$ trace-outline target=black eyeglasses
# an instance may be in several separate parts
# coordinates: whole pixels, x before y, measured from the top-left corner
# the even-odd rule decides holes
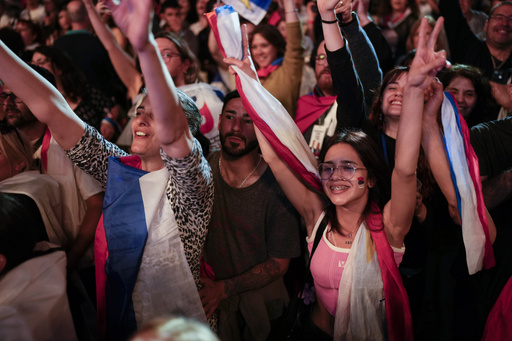
[[[512,16],[506,16],[498,14],[499,15],[493,15],[489,17],[499,22],[507,22],[507,23],[512,21]]]
[[[181,59],[181,54],[173,52],[165,52],[161,54],[163,59],[166,63],[169,63],[172,58],[175,57],[180,57]]]
[[[349,163],[345,163],[338,166],[336,166],[332,163],[329,162],[325,163],[321,163],[318,167],[319,174],[322,180],[326,180],[330,179],[336,169],[342,180],[348,180],[352,179],[355,174],[355,170],[366,170],[366,168],[356,168],[353,164]]]
[[[3,92],[1,93],[0,94],[0,101],[2,105],[6,105],[6,100],[9,99],[13,103],[22,103],[22,100],[20,99],[13,93],[8,94],[8,93]]]
[[[319,64],[326,63],[327,61],[327,56],[324,54],[320,54],[318,55],[317,55],[315,59],[317,64]]]

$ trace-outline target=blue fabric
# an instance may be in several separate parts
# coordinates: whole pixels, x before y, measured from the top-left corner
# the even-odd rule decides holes
[[[106,285],[107,329],[106,335],[108,340],[126,340],[137,328],[132,299],[132,294],[138,274],[144,249],[148,235],[142,196],[138,179],[148,172],[121,163],[121,159],[110,157],[109,162],[109,169],[104,203],[103,207],[105,231],[109,253],[105,269],[107,278]]]
[[[462,210],[461,197],[459,189],[457,185],[456,186],[457,182],[454,170],[454,166],[452,163],[452,157],[448,148],[448,146],[451,142],[451,131],[447,130],[446,129],[444,138],[445,148],[447,154],[450,167],[450,172],[456,195],[458,207],[459,215],[462,220]],[[456,104],[453,98],[449,92],[444,92],[445,95],[454,109],[455,116],[459,133],[460,133],[461,129],[460,124],[460,119],[458,115],[458,109]]]

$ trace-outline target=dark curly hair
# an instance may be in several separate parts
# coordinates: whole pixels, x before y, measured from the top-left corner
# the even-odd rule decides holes
[[[383,79],[377,95],[373,104],[371,113],[369,118],[373,125],[377,128],[379,132],[385,132],[385,124],[383,114],[381,109],[382,105],[383,95],[386,88],[390,83],[395,82],[399,78],[405,73],[408,73],[409,69],[408,67],[395,67],[386,74]]]
[[[34,51],[43,55],[50,61],[55,72],[59,70],[58,76],[63,88],[63,92],[65,96],[69,97],[71,101],[76,102],[87,97],[87,78],[83,73],[76,65],[66,52],[51,46],[39,46]]]
[[[472,84],[475,90],[476,96],[476,102],[472,111],[468,113],[465,119],[469,127],[485,121],[491,120],[494,118],[488,116],[497,105],[492,94],[492,89],[487,78],[482,73],[478,68],[472,66],[460,64],[456,64],[449,69],[445,70],[441,79],[442,84],[446,88],[455,78],[462,77],[468,79]]]

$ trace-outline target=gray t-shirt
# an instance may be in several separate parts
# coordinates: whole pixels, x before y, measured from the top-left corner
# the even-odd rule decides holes
[[[300,244],[299,229],[300,219],[298,214],[291,204],[286,198],[269,168],[264,173],[254,184],[244,188],[233,188],[223,180],[219,170],[219,152],[209,155],[209,161],[212,168],[214,179],[214,204],[212,216],[208,230],[204,252],[206,263],[213,268],[216,280],[222,280],[238,275],[263,262],[269,257],[287,259],[296,257],[300,255]]]

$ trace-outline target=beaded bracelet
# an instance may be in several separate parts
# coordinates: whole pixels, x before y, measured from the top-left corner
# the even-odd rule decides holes
[[[334,24],[338,22],[337,20],[328,21],[328,20],[321,19],[321,22],[327,24]]]
[[[298,9],[296,9],[289,11],[285,11],[285,13],[298,13]]]

